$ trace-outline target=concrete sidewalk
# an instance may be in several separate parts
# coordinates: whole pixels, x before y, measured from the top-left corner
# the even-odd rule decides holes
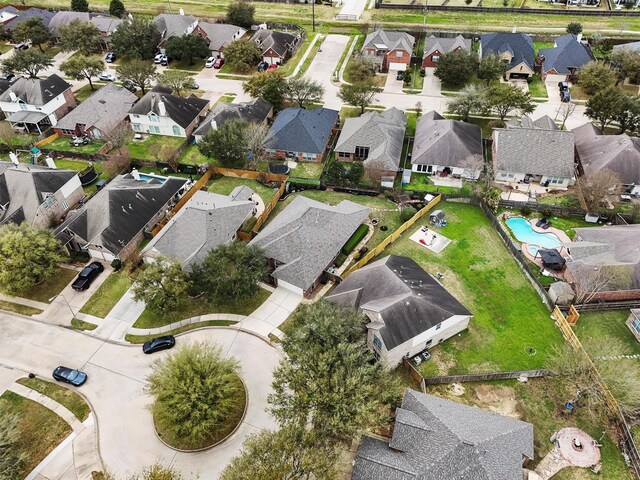
[[[278,287],[269,297],[266,301],[245,319],[239,325],[246,329],[265,337],[278,328],[291,314],[296,309],[303,299],[303,295],[294,293],[282,287]]]
[[[134,300],[134,295],[132,289],[128,289],[122,297],[96,329],[87,333],[91,334],[101,338],[117,341],[124,341],[125,336],[133,326],[144,310],[145,306],[144,302]]]

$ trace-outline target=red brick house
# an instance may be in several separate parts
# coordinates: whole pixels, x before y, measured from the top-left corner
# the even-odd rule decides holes
[[[409,67],[416,38],[404,32],[381,30],[377,30],[366,36],[362,51],[362,55],[366,58],[371,59],[376,65],[380,71],[404,71]]]
[[[256,32],[251,39],[260,49],[262,53],[262,60],[270,65],[272,64],[281,65],[292,56],[301,43],[302,37],[291,33],[281,32],[270,30],[261,29]]]
[[[436,66],[438,60],[445,54],[460,50],[471,51],[471,40],[458,35],[454,38],[447,38],[431,36],[425,39],[424,52],[422,66],[424,68]]]

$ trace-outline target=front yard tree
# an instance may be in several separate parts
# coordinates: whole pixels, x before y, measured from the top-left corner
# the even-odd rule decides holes
[[[324,87],[317,81],[302,77],[287,80],[286,91],[287,98],[290,102],[295,103],[301,108],[305,108],[306,105],[310,103],[321,103],[324,95]]]
[[[620,90],[612,86],[597,93],[590,98],[587,103],[585,113],[588,117],[598,122],[603,130],[613,121],[617,119],[620,114],[624,106],[624,95]]]
[[[60,43],[62,51],[77,51],[85,55],[89,55],[100,51],[102,47],[102,38],[100,30],[94,25],[88,22],[77,19],[66,25],[60,25],[59,30]]]
[[[616,75],[609,65],[602,62],[595,61],[591,61],[581,68],[578,75],[578,84],[587,94],[592,95],[604,90],[613,85],[616,79]]]
[[[209,252],[202,263],[195,266],[192,273],[194,284],[214,300],[230,302],[234,302],[251,296],[260,288],[258,283],[266,279],[268,272],[267,264],[262,250],[255,246],[250,246],[243,242],[233,242],[229,244],[221,245]]]
[[[572,34],[577,36],[578,35],[583,32],[583,28],[581,24],[577,22],[572,22],[567,25],[566,30],[567,33]]]
[[[92,77],[98,76],[103,71],[104,63],[100,57],[95,56],[91,57],[87,57],[81,54],[76,54],[71,57],[60,65],[60,70],[67,76],[76,80],[88,80],[91,90],[95,90],[92,82]]]
[[[445,54],[438,60],[434,74],[439,79],[446,85],[455,87],[462,86],[469,82],[476,70],[476,61],[474,56],[464,50],[457,50],[452,52]]]
[[[12,30],[12,38],[14,42],[23,42],[29,40],[33,46],[37,46],[42,53],[44,51],[42,45],[52,40],[52,36],[49,29],[44,23],[42,17],[36,16],[27,19],[17,24]]]
[[[346,103],[360,108],[360,113],[364,113],[365,109],[370,105],[378,93],[382,92],[382,88],[378,87],[372,78],[364,81],[351,84],[343,84],[340,88],[338,95],[338,97]]]
[[[0,226],[0,288],[9,293],[14,294],[26,290],[44,280],[57,274],[59,264],[66,259],[61,250],[61,246],[54,236],[52,230],[36,228],[24,222],[19,225],[8,223]]]
[[[354,82],[363,81],[374,77],[376,73],[374,63],[366,57],[361,55],[356,55],[347,65],[347,73],[350,80]]]
[[[111,48],[121,58],[149,60],[153,58],[157,46],[160,42],[160,34],[149,20],[144,19],[140,17],[134,17],[133,19],[124,21],[111,35]]]
[[[386,407],[391,403],[398,401],[401,394],[399,386],[374,358],[366,345],[364,331],[365,319],[356,309],[347,309],[325,301],[320,301],[314,304],[302,306],[291,318],[292,327],[281,344],[286,358],[274,372],[273,392],[268,398],[272,412],[281,426],[312,426],[313,430],[328,437],[349,440],[358,432],[383,424],[388,414]]]
[[[261,51],[255,43],[248,39],[241,39],[231,42],[225,49],[225,61],[231,68],[234,72],[244,73],[252,71],[259,62],[262,56]]]
[[[616,74],[616,85],[624,82],[626,78],[629,78],[632,83],[640,83],[640,52],[621,49],[612,52],[609,56],[609,64]],[[14,31],[14,38],[15,36],[15,29]]]
[[[187,60],[189,65],[194,65],[194,58],[206,58],[209,54],[209,50],[205,40],[201,37],[197,35],[192,35],[187,34],[180,36],[174,36],[169,38],[166,43],[166,53],[168,56],[177,60]]]
[[[568,118],[572,115],[575,110],[575,104],[572,102],[563,102],[559,108],[557,117],[559,117],[562,121],[560,129],[564,130],[565,125]]]
[[[121,0],[111,0],[109,6],[109,14],[114,17],[118,18],[122,18],[125,15],[126,11],[125,7]]]
[[[237,0],[234,2],[229,4],[227,8],[226,23],[239,26],[249,30],[254,23],[254,18],[255,8],[248,0]]]
[[[183,305],[187,298],[187,294],[189,287],[188,274],[182,270],[179,262],[170,260],[166,258],[160,258],[155,261],[144,266],[144,267],[137,277],[133,285],[134,298],[140,301],[144,301],[147,307],[152,310],[158,312],[165,312],[174,311]]]
[[[182,92],[188,89],[193,84],[193,80],[190,74],[184,71],[168,69],[157,77],[157,84],[165,86],[172,89],[174,94],[180,96]]]
[[[490,86],[486,94],[486,107],[497,114],[502,122],[509,113],[513,112],[522,115],[530,113],[535,110],[535,105],[532,103],[529,92],[525,93],[517,86],[510,84],[503,84],[501,83]]]
[[[53,65],[53,59],[46,54],[33,49],[21,50],[16,51],[7,59],[2,64],[2,72],[6,74],[12,73],[25,75],[31,78],[37,78],[39,72]]]
[[[87,0],[71,0],[71,3],[70,8],[72,11],[81,12],[88,12],[89,10],[89,5]]]
[[[505,64],[497,54],[489,54],[481,60],[478,68],[477,77],[482,80],[483,80],[488,84],[495,80],[499,80],[504,73],[505,69]]]
[[[141,89],[143,96],[146,92],[146,89],[149,85],[152,79],[156,78],[156,68],[154,64],[144,60],[138,59],[132,59],[119,65],[116,70],[120,80],[122,81],[127,80],[137,87]]]
[[[620,133],[636,134],[640,133],[640,97],[635,96],[625,93],[622,97],[622,106],[616,119],[620,126]]]
[[[244,136],[244,131],[248,124],[247,122],[240,120],[233,120],[224,123],[218,128],[207,132],[198,144],[198,148],[201,154],[210,159],[215,159],[223,166],[231,168],[243,168],[247,152]]]
[[[247,480],[247,472],[251,472],[251,480],[296,479],[332,480],[339,477],[335,467],[338,457],[337,449],[326,440],[303,428],[291,427],[286,427],[276,431],[265,430],[248,438],[245,442],[239,455],[233,459],[221,475],[220,480]]]
[[[286,81],[284,77],[284,73],[280,70],[268,72],[259,72],[251,76],[250,79],[243,83],[243,92],[255,98],[259,97],[269,102],[273,105],[275,110],[279,110],[283,102],[286,88]]]
[[[463,90],[461,95],[451,98],[447,106],[447,112],[453,114],[461,116],[463,121],[468,122],[471,115],[484,113],[486,109],[485,92],[474,85],[471,85]]]
[[[583,208],[588,211],[595,212],[602,210],[603,204],[610,190],[621,184],[621,179],[616,173],[608,169],[601,169],[589,174],[580,176],[577,181],[577,185],[578,197]]]

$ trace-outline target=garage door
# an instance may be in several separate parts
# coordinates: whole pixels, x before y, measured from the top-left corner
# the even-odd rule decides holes
[[[264,61],[271,65],[272,64],[276,64],[281,60],[277,57],[265,57],[267,56],[263,57],[263,61]]]
[[[549,82],[556,85],[557,87],[557,83],[562,81],[566,81],[566,75],[551,74],[546,76],[545,82]]]
[[[107,252],[103,252],[89,249],[88,252],[92,258],[95,258],[107,261],[113,261],[115,257],[111,254]]]
[[[407,69],[407,68],[406,64],[402,63],[390,63],[389,70],[392,71],[398,71],[402,70],[403,71]]]

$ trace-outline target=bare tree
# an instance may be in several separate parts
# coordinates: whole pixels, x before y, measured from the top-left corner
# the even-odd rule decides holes
[[[365,169],[365,177],[373,183],[378,184],[381,182],[382,178],[388,170],[388,168],[382,159],[379,160],[371,161],[366,164]]]
[[[418,118],[421,116],[423,109],[423,107],[422,102],[418,101],[417,103],[416,101],[415,108],[416,114]]]
[[[575,110],[575,104],[571,102],[562,103],[558,111],[557,117],[559,116],[562,120],[561,129],[564,129],[567,119],[572,115]]]
[[[473,154],[475,155],[470,155],[463,159],[460,163],[460,167],[464,169],[466,177],[475,179],[475,172],[479,170],[481,175],[485,167],[485,163],[483,155],[479,154]]]
[[[5,122],[0,122],[0,145],[6,146],[9,150],[14,151],[16,147],[20,144],[19,139],[19,134],[13,129],[9,123]]]
[[[255,170],[259,161],[264,157],[265,150],[264,143],[265,138],[269,128],[264,124],[250,123],[244,130],[245,143],[248,153],[245,164],[245,168],[249,170]]]
[[[600,210],[602,204],[611,190],[621,184],[620,177],[614,172],[608,169],[604,169],[579,177],[577,183],[576,182],[578,195],[582,208],[589,211],[596,212]]]
[[[126,149],[121,149],[117,155],[111,155],[109,159],[103,162],[103,167],[105,172],[112,178],[117,175],[129,169],[131,162],[131,156],[130,152]]]
[[[112,150],[115,150],[119,153],[126,143],[130,141],[133,135],[131,128],[129,123],[123,122],[115,127],[108,133],[104,136],[106,141],[111,145]]]
[[[616,290],[627,287],[631,282],[631,270],[624,265],[585,265],[577,270],[578,274],[574,274],[575,280],[574,285],[574,289],[576,296],[575,300],[577,304],[589,303],[601,292]]]

